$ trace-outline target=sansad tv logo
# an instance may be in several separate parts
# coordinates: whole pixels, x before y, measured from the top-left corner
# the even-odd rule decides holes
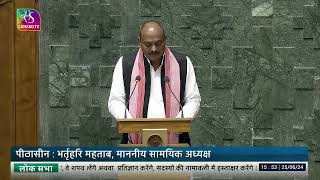
[[[40,19],[41,21],[40,15],[36,10],[32,9],[22,8],[24,9],[17,9],[17,29],[20,31],[40,31]]]

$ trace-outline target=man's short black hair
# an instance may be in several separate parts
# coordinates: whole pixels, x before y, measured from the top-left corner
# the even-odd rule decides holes
[[[154,19],[149,19],[145,21],[144,21],[140,27],[139,33],[139,37],[141,40],[141,32],[145,25],[151,22],[158,24],[162,30],[165,38],[166,38],[166,34],[164,29],[162,25],[158,20]]]

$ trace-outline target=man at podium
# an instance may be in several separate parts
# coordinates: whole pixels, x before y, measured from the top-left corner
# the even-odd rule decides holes
[[[182,54],[171,51],[166,45],[166,36],[164,28],[158,21],[152,19],[144,22],[141,26],[138,37],[140,49],[137,52],[120,57],[114,69],[113,78],[108,104],[109,111],[116,119],[129,118],[175,118],[177,117],[194,118],[198,111],[200,106],[201,97],[200,96],[193,66],[189,58]],[[189,133],[169,133],[168,138],[168,142],[172,144],[177,143],[190,143]],[[137,144],[141,144],[141,133],[124,133],[121,142],[123,144],[130,143]]]

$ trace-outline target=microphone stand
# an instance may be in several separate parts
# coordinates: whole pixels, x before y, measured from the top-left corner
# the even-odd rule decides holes
[[[140,75],[137,75],[135,79],[135,81],[136,81],[133,89],[128,99],[128,103],[127,101],[125,108],[124,118],[127,119],[127,116],[126,109],[129,104],[129,103],[134,91],[135,91],[137,84],[141,79]]]
[[[170,81],[168,76],[165,76],[164,79],[165,82],[168,86],[175,99],[178,103],[180,107],[181,111],[181,118],[184,118],[183,108],[180,102],[175,95],[172,90],[170,86],[169,81]]]
[[[126,110],[132,96],[134,91],[135,91],[137,84],[141,79],[140,75],[137,75],[135,79],[135,81],[136,81],[133,89],[128,99],[128,101],[125,106],[125,109],[124,118],[127,119],[127,115]],[[131,141],[131,137],[130,139],[128,134],[128,141],[132,144],[133,144],[132,139]]]

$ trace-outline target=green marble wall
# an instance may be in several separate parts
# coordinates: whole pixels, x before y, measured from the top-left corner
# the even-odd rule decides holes
[[[320,175],[320,38],[320,0],[169,0],[54,0],[44,0],[39,2],[42,18],[42,30],[40,34],[40,99],[41,141],[43,145],[117,145],[120,137],[115,128],[115,121],[108,112],[107,104],[113,69],[118,57],[126,53],[138,50],[137,35],[140,23],[152,16],[162,22],[166,30],[168,38],[168,46],[177,51],[185,53],[190,57],[194,65],[202,99],[201,108],[197,118],[192,121],[192,145],[229,146],[300,146],[307,145],[309,149],[309,179],[319,179]]]

